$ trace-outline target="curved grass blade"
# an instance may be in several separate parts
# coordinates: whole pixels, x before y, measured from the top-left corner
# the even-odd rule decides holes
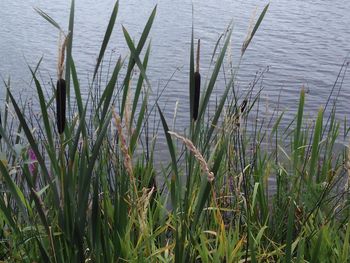
[[[294,133],[294,147],[293,151],[294,153],[294,161],[293,159],[294,165],[294,169],[297,169],[298,159],[300,143],[300,137],[302,125],[302,121],[304,113],[305,92],[303,88],[300,93],[299,105],[298,109],[297,118],[297,125],[296,130]]]
[[[55,20],[42,10],[39,8],[34,8],[35,11],[46,20],[52,25],[58,29],[59,31],[63,32],[62,28],[59,25]]]
[[[104,102],[103,110],[102,111],[101,120],[105,120],[104,119],[110,106],[110,103],[112,99],[113,93],[115,89],[119,73],[122,66],[121,59],[122,58],[119,58],[114,69],[112,76],[101,98],[101,99],[100,103]]]
[[[35,239],[37,242],[41,256],[41,258],[43,261],[44,262],[51,263],[52,261],[50,259],[48,252],[47,252],[45,247],[39,239],[37,235],[35,238]]]
[[[50,235],[50,233],[48,221],[44,210],[42,201],[40,198],[40,197],[36,191],[32,188],[30,190],[33,197],[36,208],[36,212],[37,211],[45,229],[48,235]]]
[[[192,23],[191,40],[190,55],[190,59],[189,86],[190,104],[190,121],[192,121],[193,112],[194,98],[195,89],[194,76],[194,34],[193,21]]]
[[[148,92],[145,96],[143,101],[141,107],[139,114],[138,121],[137,119],[136,127],[131,137],[130,144],[130,150],[132,154],[135,151],[136,145],[137,140],[140,134],[141,128],[142,128],[143,120],[145,115],[148,99]]]
[[[310,263],[311,262],[319,262],[320,256],[319,258],[319,253],[322,245],[323,237],[324,232],[322,228],[321,229],[319,233],[318,232],[318,236],[317,240],[315,245],[314,243],[314,247],[312,251],[312,255]]]
[[[248,36],[247,40],[243,43],[242,48],[242,56],[243,56],[250,43],[259,27],[268,9],[269,5],[270,4],[267,4],[260,15],[257,22],[256,23],[250,35]]]
[[[11,208],[10,207],[6,205],[5,201],[3,200],[3,196],[0,196],[0,212],[1,210],[2,217],[7,224],[14,230],[14,232],[18,233],[19,231],[19,229],[17,223],[15,222],[11,212]]]
[[[44,175],[44,180],[48,180],[54,195],[55,203],[54,203],[56,207],[59,207],[59,199],[57,191],[57,189],[53,184],[53,183],[50,179],[49,180],[50,176],[43,158],[40,152],[33,136],[22,113],[11,92],[8,89],[9,96],[12,103],[14,107],[15,111],[23,130],[30,145],[37,158],[39,164],[41,168]]]
[[[0,136],[1,136],[3,140],[6,144],[8,148],[14,156],[17,156],[17,153],[13,147],[13,146],[5,131],[3,126],[1,124],[0,126]]]
[[[29,207],[24,196],[22,192],[19,188],[14,182],[8,172],[2,161],[0,161],[0,173],[6,184],[10,192],[16,201],[18,206],[22,211],[25,215],[26,211],[25,207],[26,208],[30,208]]]
[[[313,141],[311,151],[310,165],[309,172],[309,180],[312,180],[313,175],[317,174],[317,170],[316,172],[317,166],[317,162],[319,155],[319,144],[321,139],[323,120],[323,108],[320,108],[316,122],[315,127]]]
[[[49,174],[46,166],[41,154],[38,149],[38,147],[32,134],[23,115],[22,114],[20,109],[13,96],[11,92],[9,90],[9,95],[19,121],[23,128],[23,130],[29,143],[37,158],[38,162],[40,165],[43,171],[45,176],[49,177]]]
[[[289,209],[288,218],[286,243],[286,250],[285,248],[286,253],[285,262],[287,263],[291,262],[292,258],[292,247],[293,239],[292,241],[294,228],[295,206],[291,200],[292,203]]]
[[[224,106],[229,92],[234,83],[234,81],[233,76],[227,85],[223,94],[220,100],[219,104],[216,109],[215,113],[208,131],[206,141],[204,145],[204,149],[205,151],[207,147],[210,143],[211,138],[215,128],[216,128]]]
[[[96,160],[97,160],[98,156],[100,153],[100,149],[102,145],[103,140],[105,137],[108,127],[109,126],[112,114],[110,111],[102,122],[100,131],[98,135],[95,143],[93,147],[90,159],[88,161],[88,167],[86,171],[83,176],[81,184],[81,190],[79,193],[79,200],[78,198],[79,206],[79,213],[80,219],[84,221],[86,214],[88,202],[89,193],[90,192],[85,189],[89,189]]]
[[[232,32],[231,23],[229,27],[230,28],[224,45],[219,56],[214,68],[212,75],[208,84],[208,86],[203,97],[203,99],[201,99],[200,108],[199,112],[198,119],[199,120],[203,117],[209,101],[209,99],[211,95],[217,79],[218,75],[219,72],[222,65],[223,61],[228,45],[229,44]]]
[[[140,54],[144,46],[147,39],[153,23],[156,14],[157,6],[156,4],[146,24],[142,33],[138,44],[134,56],[139,57]],[[123,119],[123,115],[127,96],[128,92],[130,79],[131,77],[131,73],[133,69],[136,62],[135,61],[131,56],[129,62],[127,71],[123,84],[124,88],[121,106],[121,110],[120,115],[121,119]]]
[[[144,68],[142,63],[139,57],[140,52],[137,51],[129,34],[125,27],[123,25],[122,29],[123,29],[124,36],[131,53],[131,57],[134,61],[134,63],[136,63],[140,70],[140,72],[142,76],[146,82],[149,88],[151,86],[146,74],[145,68]]]
[[[69,114],[70,116],[70,72],[71,68],[70,66],[72,55],[73,40],[74,24],[75,3],[75,0],[71,0],[71,4],[69,21],[68,30],[68,37],[66,49],[66,57],[65,76],[66,85],[68,104],[68,108]]]
[[[105,34],[100,50],[99,54],[95,68],[92,82],[94,82],[95,78],[99,68],[100,64],[102,60],[107,46],[110,39],[111,34],[112,34],[115,23],[117,16],[119,4],[119,1],[117,1],[114,6]]]
[[[172,162],[172,166],[175,176],[175,177],[171,179],[171,196],[172,204],[175,210],[177,207],[177,201],[180,194],[181,197],[181,193],[175,191],[179,190],[178,191],[180,190],[179,183],[179,177],[177,163],[174,145],[171,137],[169,133],[169,129],[167,123],[163,114],[158,104],[156,104],[158,109],[159,114],[160,116],[164,131],[168,147]]]
[[[39,99],[40,109],[41,107],[41,113],[43,118],[44,126],[48,141],[51,149],[54,149],[54,145],[50,123],[47,111],[47,108],[43,91],[41,86],[40,83],[36,77],[35,72],[29,67],[30,70],[32,74],[32,77],[36,86]]]
[[[108,84],[103,93],[99,101],[99,103],[96,110],[98,111],[102,106],[102,104],[112,96],[113,92],[111,94],[111,88],[114,87],[117,81],[118,74],[123,64],[124,64],[121,58],[122,57],[119,57],[115,67],[114,68],[111,79],[110,79]]]
[[[136,110],[138,102],[143,84],[143,81],[144,79],[142,74],[140,74],[135,91],[135,93],[133,103],[132,110],[130,118],[130,124],[132,124]],[[151,44],[149,44],[146,51],[143,62],[143,66],[145,70],[146,70],[148,63],[148,62],[150,51]]]
[[[72,57],[71,58],[71,63],[70,61],[72,79],[73,81],[75,95],[77,103],[78,110],[80,119],[82,118],[83,112],[83,106],[81,94],[80,90],[80,86],[78,78],[74,61]]]

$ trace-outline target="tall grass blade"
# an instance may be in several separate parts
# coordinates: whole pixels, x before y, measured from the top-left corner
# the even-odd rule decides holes
[[[157,105],[158,111],[160,116],[164,131],[169,151],[172,163],[172,166],[175,176],[174,180],[172,177],[172,183],[173,185],[171,190],[172,192],[172,203],[175,209],[177,206],[177,198],[175,195],[175,191],[179,191],[181,189],[176,187],[177,189],[178,190],[174,190],[175,186],[178,186],[179,180],[178,168],[177,163],[175,151],[175,148],[171,137],[169,133],[169,129],[167,123],[163,114],[158,104]]]
[[[94,81],[99,68],[101,62],[104,56],[105,51],[111,36],[115,23],[117,16],[119,4],[119,0],[115,3],[109,22],[105,34],[104,39],[103,39],[99,54],[95,68],[93,78],[92,82],[93,81]]]
[[[344,238],[342,252],[341,256],[342,260],[340,261],[345,262],[350,258],[349,255],[350,239],[350,223],[348,222],[347,224],[346,233]]]
[[[318,237],[316,243],[313,248],[312,253],[311,261],[309,262],[318,262],[319,257],[320,259],[319,252],[320,252],[323,238],[323,231],[324,233],[323,229],[321,229],[318,234]]]
[[[320,108],[318,114],[318,115],[315,126],[312,145],[310,161],[309,174],[309,180],[312,180],[313,176],[317,174],[317,163],[319,155],[318,153],[319,151],[319,145],[321,138],[322,131],[323,115],[323,108]]]
[[[100,97],[99,103],[96,110],[98,111],[102,106],[103,105],[104,105],[103,109],[102,118],[101,116],[102,120],[106,114],[107,111],[114,92],[118,77],[118,76],[123,64],[121,58],[122,57],[119,57],[114,68],[111,78],[108,83],[107,86],[102,94],[101,99]]]
[[[71,105],[70,96],[70,79],[71,75],[70,72],[71,68],[70,65],[72,57],[73,38],[74,34],[74,26],[75,6],[75,0],[71,0],[70,14],[69,18],[68,33],[68,39],[66,49],[67,50],[66,55],[66,56],[65,76],[67,95],[68,103],[68,107],[69,113],[71,112],[70,105]]]
[[[71,65],[71,72],[73,83],[76,100],[79,114],[80,119],[82,119],[83,111],[83,105],[81,93],[80,86],[76,70],[75,64],[73,58],[71,58],[70,67]]]
[[[190,57],[190,63],[189,82],[189,87],[190,105],[190,121],[192,121],[193,112],[194,102],[195,85],[194,80],[194,39],[194,33],[193,22],[192,24],[191,38]]]
[[[300,137],[302,126],[302,121],[304,113],[304,107],[305,95],[305,91],[303,88],[300,93],[299,104],[297,116],[297,125],[296,130],[294,134],[294,150],[293,148],[294,156],[294,169],[297,169],[298,158],[300,142]]]
[[[21,112],[21,111],[12,94],[9,90],[8,90],[10,99],[14,107],[17,116],[25,134],[28,141],[32,149],[35,154],[39,164],[41,168],[44,175],[44,180],[48,180],[50,184],[51,184],[53,183],[49,180],[50,176],[43,158],[39,150],[38,145],[35,140],[30,130],[24,117]],[[59,207],[59,200],[57,191],[56,187],[52,186],[52,190],[54,195],[55,201],[54,205],[57,207],[55,208]]]
[[[42,10],[39,8],[34,8],[35,11],[42,17],[46,20],[52,25],[58,29],[59,31],[63,32],[63,31],[59,25],[55,20]]]
[[[140,54],[145,44],[149,34],[156,14],[157,6],[156,4],[146,24],[142,33],[138,44],[133,56],[137,58]],[[130,57],[129,64],[128,62],[128,67],[125,78],[124,77],[123,87],[124,87],[120,114],[122,120],[124,115],[124,110],[128,92],[131,75],[131,73],[133,69],[136,62],[133,57]],[[138,63],[141,64],[141,62]],[[142,66],[140,69],[141,70]]]
[[[0,161],[0,173],[6,184],[10,192],[16,201],[18,206],[25,215],[26,211],[26,208],[29,209],[29,207],[24,196],[22,191],[19,188],[14,182],[8,172],[2,161]]]
[[[245,42],[243,43],[242,50],[242,56],[243,56],[250,43],[258,29],[268,9],[269,5],[270,4],[267,4],[260,15],[252,31]]]
[[[131,54],[131,58],[132,58],[139,68],[142,76],[146,82],[149,88],[151,86],[147,76],[146,73],[146,71],[139,57],[139,53],[136,49],[130,36],[128,32],[124,26],[122,27],[125,39],[128,46]]]
[[[30,70],[32,74],[32,78],[34,79],[35,85],[37,89],[37,92],[39,99],[40,106],[44,124],[45,129],[48,141],[51,149],[55,148],[54,147],[54,144],[52,134],[50,123],[48,115],[47,108],[43,91],[41,87],[40,83],[36,77],[34,72],[30,67]]]
[[[292,262],[292,247],[293,239],[292,241],[293,236],[294,224],[295,206],[293,203],[291,203],[289,210],[288,216],[287,227],[286,247],[286,250],[285,263],[289,263]],[[292,202],[292,200],[290,201]]]
[[[232,28],[230,28],[226,38],[225,43],[221,51],[216,63],[207,88],[203,97],[203,99],[201,99],[200,108],[198,118],[199,121],[203,117],[209,101],[211,95],[215,85],[218,75],[219,72],[222,65],[227,48],[230,41],[231,36],[232,32]],[[197,131],[196,134],[198,133]]]

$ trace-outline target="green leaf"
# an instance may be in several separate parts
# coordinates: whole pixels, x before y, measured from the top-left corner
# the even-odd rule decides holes
[[[230,42],[231,35],[232,33],[232,29],[229,29],[229,31],[227,35],[225,43],[221,51],[216,63],[206,90],[204,95],[201,100],[199,113],[198,117],[198,121],[199,120],[203,117],[209,101],[211,95],[215,85],[218,75],[219,72],[223,62],[224,58],[228,45]],[[198,129],[200,128],[197,128],[196,134],[197,136],[199,131]],[[200,125],[196,126],[199,127]]]
[[[291,201],[288,217],[287,231],[286,244],[286,253],[285,262],[287,263],[291,262],[292,258],[292,247],[293,239],[292,241],[293,236],[294,224],[295,210],[295,206],[292,200]]]
[[[139,53],[137,51],[129,34],[125,27],[123,25],[122,29],[123,29],[124,36],[131,53],[131,57],[135,62],[139,68],[142,76],[146,82],[149,88],[151,86],[147,76],[146,73],[146,71],[139,57]]]
[[[209,128],[204,146],[204,150],[206,150],[207,146],[210,145],[210,141],[214,131],[217,125],[223,109],[226,101],[227,99],[228,93],[231,89],[234,82],[233,76],[227,85],[224,92],[220,100],[219,104],[216,109],[214,116],[212,120]]]
[[[70,65],[72,58],[73,37],[74,27],[74,22],[75,4],[75,0],[71,0],[71,4],[69,20],[68,31],[68,39],[66,49],[66,59],[65,74],[66,88],[68,104],[68,111],[70,114],[70,72],[71,68]]]
[[[101,98],[100,103],[104,102],[103,110],[102,111],[101,120],[105,120],[104,119],[110,106],[110,101],[111,103],[112,98],[116,85],[119,73],[122,66],[121,59],[122,58],[119,58],[114,69],[112,76]]]
[[[114,6],[105,34],[100,50],[99,54],[95,68],[93,78],[93,82],[95,78],[99,68],[100,64],[102,60],[107,46],[114,28],[115,23],[117,16],[119,4],[119,1],[117,1]]]
[[[297,118],[297,125],[296,129],[294,133],[294,150],[293,148],[294,154],[294,169],[297,169],[298,158],[299,152],[299,147],[301,146],[300,141],[300,137],[302,125],[302,119],[304,114],[304,110],[305,92],[303,88],[300,93],[299,105],[298,109]]]
[[[54,194],[55,202],[56,207],[59,207],[59,200],[57,191],[56,187],[52,185],[52,181],[50,180],[50,176],[43,158],[38,148],[38,146],[30,130],[22,113],[11,92],[8,89],[9,95],[9,96],[13,105],[17,116],[25,134],[28,141],[37,158],[39,164],[43,173],[45,181],[50,183],[52,187],[51,188]]]
[[[63,31],[57,22],[46,13],[42,10],[39,8],[34,8],[35,11],[46,20],[56,28],[60,31],[63,32]]]
[[[349,258],[349,252],[350,236],[350,224],[348,221],[347,226],[346,232],[343,243],[342,255],[342,262],[346,262]]]
[[[6,206],[4,199],[3,201],[3,196],[4,195],[0,196],[0,210],[6,223],[13,229],[16,234],[17,232],[18,234],[19,230],[17,223],[14,220],[14,218],[11,212],[11,208],[8,206]]]
[[[323,118],[323,108],[320,108],[316,122],[314,131],[312,147],[311,152],[310,166],[309,173],[309,180],[311,180],[313,176],[317,174],[317,163],[319,155],[319,144],[321,139]]]
[[[17,204],[24,214],[26,212],[25,208],[29,208],[29,206],[28,206],[25,198],[22,192],[14,182],[8,172],[2,161],[0,161],[0,173],[5,182],[7,187],[14,198],[16,200]]]
[[[311,252],[312,252],[311,262],[319,262],[320,256],[319,258],[319,253],[321,248],[323,237],[323,229],[321,228],[320,232],[319,230],[317,241],[313,248]]]
[[[177,163],[175,151],[175,148],[171,137],[169,133],[169,129],[167,123],[163,114],[158,104],[156,104],[158,109],[158,111],[160,116],[164,131],[167,143],[171,158],[173,171],[175,175],[175,183],[173,186],[173,191],[175,190],[176,191],[174,188],[175,187],[180,191],[179,181],[179,177]],[[177,206],[177,199],[173,194],[172,197],[172,203],[174,208],[178,207]],[[180,194],[178,191],[177,194]]]
[[[39,99],[40,109],[41,107],[41,112],[43,119],[45,130],[49,144],[51,149],[54,149],[54,145],[51,128],[47,110],[47,108],[43,91],[41,87],[40,83],[36,77],[35,73],[34,72],[31,68],[29,68],[32,74],[33,80],[34,78],[35,86],[36,86]]]
[[[46,215],[43,209],[42,202],[39,196],[32,187],[31,190],[30,188],[33,197],[36,208],[36,212],[37,211],[42,222],[48,235],[50,235],[50,233],[48,221],[46,217]]]
[[[75,95],[77,103],[79,115],[80,119],[81,119],[83,112],[83,105],[81,93],[80,86],[78,78],[74,61],[72,56],[70,64],[71,68],[71,73],[73,81]]]
[[[190,63],[189,82],[189,86],[190,104],[190,121],[192,121],[194,100],[195,87],[194,78],[194,30],[193,25],[192,23],[191,42],[190,59]]]
[[[243,44],[242,49],[242,56],[243,56],[250,43],[259,27],[268,9],[269,5],[270,4],[267,4],[260,15],[257,22],[256,23],[250,35],[247,39]]]
[[[143,84],[143,81],[144,79],[142,74],[140,74],[139,77],[135,91],[135,93],[133,103],[132,110],[130,118],[130,126],[131,126],[133,121],[136,110],[141,92]],[[143,62],[143,66],[145,70],[146,70],[148,62],[150,51],[151,44],[149,44],[147,49],[145,55]]]
[[[139,57],[140,54],[147,39],[153,23],[156,14],[157,6],[158,5],[156,5],[151,14],[141,35],[139,42],[137,46],[136,51],[132,52],[134,53],[134,57]],[[131,77],[131,73],[133,69],[136,62],[133,58],[133,57],[130,57],[130,58],[126,75],[123,83],[123,87],[124,87],[122,100],[120,114],[121,119],[123,119],[123,115],[128,92],[130,79]]]

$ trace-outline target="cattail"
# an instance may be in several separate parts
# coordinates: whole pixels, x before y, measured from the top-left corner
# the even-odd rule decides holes
[[[240,107],[241,113],[243,113],[247,105],[247,99],[244,99]]]
[[[60,78],[57,82],[56,99],[57,119],[57,126],[59,134],[62,134],[64,131],[66,120],[66,83],[64,79]]]
[[[67,42],[68,37],[64,35],[64,40],[61,46],[59,43],[58,60],[58,78],[56,90],[56,99],[57,121],[57,126],[59,134],[62,134],[64,131],[66,120],[66,81],[62,78],[64,67],[65,50]],[[58,42],[61,42],[61,33],[63,32],[60,32],[60,41]]]
[[[196,66],[196,70],[194,74],[194,87],[195,85],[194,94],[193,113],[193,119],[196,121],[198,117],[198,112],[200,96],[201,77],[199,71],[199,67],[200,49],[200,39],[198,40],[197,53]]]

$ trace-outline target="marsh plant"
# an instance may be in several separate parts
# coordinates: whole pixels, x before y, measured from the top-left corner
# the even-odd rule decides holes
[[[336,143],[346,137],[348,132],[347,121],[341,126],[336,117],[336,104],[326,102],[314,121],[305,118],[304,109],[307,94],[301,90],[295,118],[287,125],[281,125],[284,112],[277,112],[270,121],[270,130],[261,121],[259,75],[245,94],[238,94],[235,80],[239,66],[226,77],[226,86],[219,92],[215,90],[230,42],[232,28],[230,24],[215,48],[212,69],[203,84],[199,70],[200,44],[195,55],[194,28],[192,31],[189,62],[189,87],[190,109],[187,129],[181,130],[169,129],[169,120],[163,112],[170,110],[160,105],[158,98],[150,103],[151,89],[147,69],[151,46],[148,38],[156,13],[156,6],[151,13],[138,42],[133,41],[127,29],[123,27],[123,34],[131,55],[114,61],[107,84],[100,81],[101,65],[117,18],[118,2],[114,5],[98,57],[88,95],[83,98],[72,52],[74,27],[74,0],[71,4],[68,32],[64,31],[50,16],[40,9],[36,11],[65,36],[59,57],[58,78],[51,83],[52,88],[46,91],[36,75],[41,63],[30,69],[37,92],[39,115],[31,114],[32,109],[25,103],[15,99],[10,81],[4,81],[2,85],[6,88],[5,106],[1,107],[0,143],[1,151],[0,174],[0,261],[5,262],[278,262],[348,262],[350,230],[349,217],[349,149],[334,150]],[[267,11],[267,5],[249,32],[241,50],[241,59],[249,50],[249,46]],[[169,158],[164,165],[156,165],[156,160],[162,152],[156,150],[157,138],[164,139]],[[210,103],[213,93],[221,94],[214,104]],[[274,179],[274,190],[270,190],[270,179]],[[347,67],[346,62],[340,73],[340,79]]]

